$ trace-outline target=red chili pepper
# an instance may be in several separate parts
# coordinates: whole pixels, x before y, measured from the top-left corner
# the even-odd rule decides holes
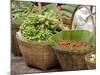
[[[77,41],[70,41],[60,40],[58,43],[60,47],[65,48],[85,48],[87,46],[86,43],[84,43]]]
[[[60,46],[65,48],[66,46],[66,42],[63,40],[61,40],[58,42]]]
[[[65,41],[66,40],[61,40],[58,42],[61,47],[66,48],[70,47],[70,43]]]

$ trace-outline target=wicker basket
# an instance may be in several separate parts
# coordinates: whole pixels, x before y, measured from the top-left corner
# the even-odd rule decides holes
[[[16,33],[19,29],[19,26],[14,24],[12,24],[11,33],[11,50],[13,54],[17,56],[21,56],[21,55],[17,41],[16,37]]]
[[[89,61],[88,57],[90,53],[93,53],[91,52],[89,53],[85,56],[85,59],[88,67],[88,69],[96,69],[96,62],[93,62]],[[94,51],[93,50],[93,52],[94,52]]]
[[[58,65],[57,57],[55,55],[53,51],[53,49],[49,44],[45,43],[46,44],[41,43],[40,45],[40,43],[34,44],[30,42],[27,42],[22,40],[17,37],[18,42],[19,46],[20,49],[23,56],[26,61],[27,65],[39,68],[43,70],[45,70],[57,65]]]
[[[78,70],[84,70],[88,69],[87,64],[85,60],[85,55],[90,52],[92,51],[90,50],[82,52],[69,52],[62,50],[61,50],[54,48],[55,52],[55,54],[56,54],[60,64],[61,64],[62,69],[67,71]]]
[[[58,49],[59,48],[53,47],[55,51],[55,53],[63,70],[71,71],[74,70],[84,70],[88,69],[87,64],[87,62],[85,60],[85,55],[90,52],[92,51],[92,49],[88,49],[90,50],[79,52],[81,51],[77,52],[79,51],[75,52],[70,52]],[[75,10],[75,11],[72,18],[72,22],[70,23],[73,23],[73,20],[75,13],[79,7],[79,5]],[[94,30],[93,28],[94,35],[95,33],[94,21],[93,24]],[[91,13],[87,7],[85,7],[89,12],[90,16],[91,14]],[[95,38],[94,36],[94,40],[95,42]],[[92,18],[92,17],[91,16],[91,18]],[[93,22],[93,19],[92,20]]]

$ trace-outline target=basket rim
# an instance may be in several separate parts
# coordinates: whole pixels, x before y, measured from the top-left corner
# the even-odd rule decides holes
[[[39,42],[35,41],[32,41],[24,38],[20,33],[20,31],[16,32],[16,38],[21,41],[26,43],[35,44],[48,45],[50,45],[49,42],[43,41]]]
[[[83,51],[79,50],[78,51],[76,50],[73,51],[69,50],[65,50],[57,48],[56,48],[53,46],[52,46],[55,51],[63,53],[76,54],[80,54],[78,55],[90,53],[92,51],[94,51],[92,49],[82,50]]]

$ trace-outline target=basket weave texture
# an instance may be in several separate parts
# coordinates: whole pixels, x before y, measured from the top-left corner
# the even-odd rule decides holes
[[[85,55],[90,51],[85,52],[81,53],[83,52],[67,52],[62,50],[62,51],[55,49],[53,50],[55,50],[55,54],[56,54],[60,64],[61,64],[62,69],[65,70],[69,71],[76,70],[84,70],[88,69],[87,64],[85,60]]]
[[[41,69],[44,70],[45,70],[54,66],[58,65],[57,57],[55,55],[53,51],[53,48],[48,44],[35,44],[28,42],[23,41],[18,38],[17,38],[20,49],[22,54],[25,59],[27,64],[30,66],[36,67]]]
[[[88,62],[86,62],[85,58],[86,54],[92,51],[92,49],[87,49],[86,51],[82,50],[80,51],[82,52],[74,50],[73,51],[68,50],[70,51],[66,51],[58,49],[53,47],[55,51],[55,53],[63,70],[71,71],[74,70],[85,70],[90,68],[88,68],[90,64],[91,66],[91,67],[96,65],[94,63],[94,65],[89,63],[89,65]],[[95,36],[95,23],[93,22],[93,18],[90,11],[87,7],[85,7],[88,11],[91,16],[93,24],[93,33]],[[75,11],[73,15],[74,18],[74,16],[76,11],[78,10],[79,6],[78,6]],[[95,44],[96,43],[93,43],[93,47]],[[73,24],[73,20],[72,18],[72,22]],[[95,38],[94,36],[94,40],[95,42]],[[75,51],[77,51],[76,52],[72,52]],[[76,28],[72,29],[73,30]],[[86,38],[85,36],[84,38]],[[88,64],[88,66],[86,65]]]
[[[96,69],[96,63],[92,63],[88,61],[86,61],[88,68],[89,69]]]

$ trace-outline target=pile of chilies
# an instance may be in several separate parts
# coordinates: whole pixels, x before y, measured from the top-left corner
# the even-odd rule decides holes
[[[88,47],[87,43],[78,41],[74,41],[64,40],[60,40],[59,39],[58,44],[61,48],[87,48]]]

